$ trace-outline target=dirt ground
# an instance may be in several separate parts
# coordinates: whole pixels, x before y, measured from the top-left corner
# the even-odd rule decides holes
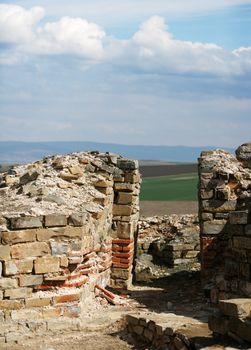
[[[126,331],[125,320],[125,314],[138,314],[144,312],[150,320],[155,315],[165,312],[168,319],[168,314],[185,316],[191,318],[192,321],[199,320],[202,324],[198,327],[197,332],[198,336],[196,349],[215,350],[220,350],[247,349],[247,347],[239,346],[228,339],[213,339],[211,334],[207,327],[207,321],[208,315],[211,310],[210,306],[206,302],[201,288],[199,272],[192,272],[182,271],[158,280],[147,285],[137,285],[127,292],[127,296],[125,305],[114,306],[110,305],[103,306],[95,310],[87,322],[83,330],[79,331],[49,334],[40,338],[34,339],[18,344],[10,344],[0,348],[2,350],[112,350],[125,350],[129,349],[142,350],[155,350],[148,346],[136,343]]]
[[[140,214],[143,216],[166,215],[175,214],[194,214],[198,213],[198,202],[190,201],[141,201],[140,204]]]

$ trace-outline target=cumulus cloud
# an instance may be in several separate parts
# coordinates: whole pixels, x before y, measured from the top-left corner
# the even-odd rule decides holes
[[[251,71],[251,48],[240,48],[230,52],[212,43],[205,43],[176,40],[168,29],[164,19],[158,16],[153,16],[143,23],[135,34],[128,40],[119,40],[115,38],[108,37],[101,27],[82,18],[63,17],[57,21],[38,25],[44,14],[43,8],[37,7],[26,10],[20,6],[10,5],[0,5],[0,42],[15,44],[15,57],[26,55],[58,55],[63,54],[76,55],[93,63],[101,62],[120,66],[120,68],[131,68],[155,74],[171,73],[194,74],[229,75],[234,76],[244,74]],[[9,63],[15,64],[16,60],[11,59]],[[5,56],[3,63],[8,61]]]

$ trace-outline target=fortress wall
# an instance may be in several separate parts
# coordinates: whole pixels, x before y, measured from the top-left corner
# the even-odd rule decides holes
[[[103,288],[108,285],[125,288],[131,284],[134,247],[134,241],[138,222],[140,176],[138,170],[138,163],[113,154],[94,152],[90,153],[78,153],[66,156],[48,157],[39,162],[17,167],[0,178],[0,318],[2,322],[0,328],[0,342],[15,341],[16,337],[53,329],[56,320],[60,318],[59,327],[77,327],[85,317],[86,311],[92,308],[95,296],[99,298],[101,292],[96,286]]]
[[[207,295],[213,303],[217,303],[219,299],[226,299],[238,297],[251,297],[251,144],[244,144],[238,148],[236,152],[237,158],[230,154],[221,150],[206,152],[202,152],[199,162],[199,208],[201,253],[202,275]]]

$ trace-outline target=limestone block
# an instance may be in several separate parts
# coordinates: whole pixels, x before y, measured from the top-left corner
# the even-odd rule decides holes
[[[20,287],[33,286],[42,284],[43,280],[43,276],[41,275],[20,275],[19,278],[19,283]]]
[[[139,168],[139,164],[137,160],[133,160],[122,158],[120,159],[118,159],[117,164],[118,168],[122,169],[123,170],[134,170]]]
[[[81,175],[81,176],[83,175],[82,168],[80,166],[76,165],[69,167],[69,170],[71,174],[76,175]]]
[[[237,237],[233,237],[233,247],[235,247],[241,249],[251,249],[251,236],[249,237],[235,236]]]
[[[18,310],[22,308],[23,306],[23,302],[20,300],[0,300],[0,309],[3,310]]]
[[[122,279],[126,280],[130,278],[132,273],[132,267],[131,267],[127,269],[116,268],[112,268],[111,273],[113,278]]]
[[[113,215],[124,216],[130,216],[132,213],[132,207],[128,205],[126,205],[114,204],[113,207]]]
[[[139,183],[141,180],[141,178],[139,174],[126,173],[125,176],[125,177],[124,181],[129,183],[136,184],[134,183]]]
[[[6,289],[4,293],[4,297],[7,298],[11,299],[9,300],[16,299],[20,299],[27,298],[32,296],[32,288],[24,287],[23,288],[11,289]]]
[[[36,275],[37,274],[51,272],[56,272],[60,270],[60,261],[59,257],[51,256],[47,256],[49,257],[44,257],[38,258],[36,259],[34,265]]]
[[[119,204],[128,204],[132,203],[133,199],[133,194],[131,193],[123,192],[119,192],[116,199],[116,203]]]
[[[18,287],[17,281],[16,279],[8,278],[1,278],[0,281],[0,287],[1,289],[16,288]]]
[[[229,213],[229,220],[230,224],[247,224],[248,222],[248,211],[237,211]]]
[[[68,258],[65,256],[61,256],[60,259],[60,266],[63,267],[68,267],[69,261],[68,263]]]
[[[213,213],[220,212],[224,212],[235,211],[237,204],[237,200],[231,200],[225,201],[217,200],[211,199],[213,200],[203,200],[202,203],[202,207],[204,211]]]
[[[42,318],[42,312],[38,309],[39,310],[33,309],[25,309],[25,308],[21,310],[15,310],[11,312],[11,316],[12,320],[17,321],[23,320],[28,321],[26,320],[33,321],[37,320],[41,318]]]
[[[111,180],[105,179],[103,180],[99,180],[96,182],[95,182],[94,186],[97,187],[103,188],[112,187],[113,185],[113,181]]]
[[[58,214],[50,214],[45,216],[45,227],[49,227],[66,226],[67,224],[67,219],[66,215]]]
[[[251,299],[249,298],[237,298],[239,299],[220,300],[219,303],[219,307],[222,313],[226,316],[236,317],[241,316],[250,316],[251,314]]]
[[[82,215],[75,213],[74,213],[70,215],[68,221],[69,221],[69,225],[76,226],[74,227],[79,227],[84,225],[87,219],[87,215]]]
[[[10,246],[4,245],[0,245],[0,260],[9,260],[10,258]]]
[[[236,151],[236,155],[238,160],[244,163],[247,167],[251,167],[251,143],[246,143],[238,147],[238,149]]]
[[[52,255],[66,255],[69,251],[70,249],[70,245],[67,243],[54,241],[50,241],[51,251]]]
[[[225,220],[216,220],[212,221],[205,221],[202,226],[203,227],[202,230],[203,234],[213,234],[217,235],[218,234],[223,233],[226,231],[226,227],[227,221]]]
[[[118,222],[117,228],[116,230],[116,234],[118,238],[129,239],[135,238],[134,237],[134,235],[136,228],[134,223],[127,222],[129,223],[123,222]]]
[[[27,273],[31,273],[33,268],[33,259],[30,259],[26,258],[28,259],[18,260],[11,260],[4,262],[4,275],[7,276],[18,274]]]
[[[47,241],[52,238],[59,237],[63,237],[70,238],[79,237],[81,238],[89,234],[87,225],[83,227],[75,227],[69,226],[57,228],[51,228],[38,230],[37,235],[37,240],[40,241]]]
[[[44,242],[36,242],[32,243],[29,243],[17,244],[11,247],[11,255],[13,259],[24,259],[28,257],[34,257],[46,255],[50,253],[50,249],[48,244]]]
[[[51,303],[51,298],[50,298],[44,297],[46,298],[29,298],[25,299],[25,304],[26,308],[40,307],[49,306]]]
[[[122,183],[116,182],[114,186],[114,189],[117,191],[133,192],[134,192],[136,188],[135,185],[128,183]]]
[[[139,318],[135,316],[129,314],[125,316],[127,317],[126,318],[127,324],[134,325],[138,325],[139,323]]]
[[[16,230],[14,229],[37,228],[42,227],[42,223],[43,219],[44,218],[40,217],[25,216],[23,217],[10,218],[10,221],[11,229]]]
[[[251,342],[251,321],[247,319],[246,320],[242,320],[237,318],[231,318],[229,323],[229,327],[230,331],[234,333],[237,337],[242,339],[246,341],[250,344]]]
[[[21,230],[19,231],[15,231],[3,232],[2,235],[2,242],[5,244],[14,244],[19,243],[36,241],[36,238],[37,230]]]

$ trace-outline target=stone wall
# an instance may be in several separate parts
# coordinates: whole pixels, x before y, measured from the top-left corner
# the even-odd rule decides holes
[[[76,153],[65,156],[46,157],[41,161],[26,165],[15,167],[0,177],[0,319],[5,322],[0,331],[0,341],[14,340],[20,333],[49,329],[53,319],[61,317],[60,325],[64,325],[63,321],[78,318],[81,322],[90,301],[94,296],[95,286],[128,287],[132,278],[133,250],[138,218],[140,177],[138,170],[138,163],[110,153],[90,152],[92,153]],[[76,325],[74,321],[70,321],[70,325]]]
[[[200,181],[199,183],[200,231],[202,266],[202,276],[204,280],[206,294],[209,299],[216,304],[219,299],[224,299],[240,297],[251,297],[251,217],[250,213],[251,209],[251,144],[244,144],[238,148],[236,152],[237,158],[230,154],[221,150],[206,152],[202,152],[199,162],[199,169]]]
[[[182,270],[194,270],[199,269],[200,265],[199,260],[200,249],[199,236],[199,224],[197,215],[165,215],[146,218],[140,218],[137,245],[135,276],[136,281],[145,281],[162,277],[168,274]]]

